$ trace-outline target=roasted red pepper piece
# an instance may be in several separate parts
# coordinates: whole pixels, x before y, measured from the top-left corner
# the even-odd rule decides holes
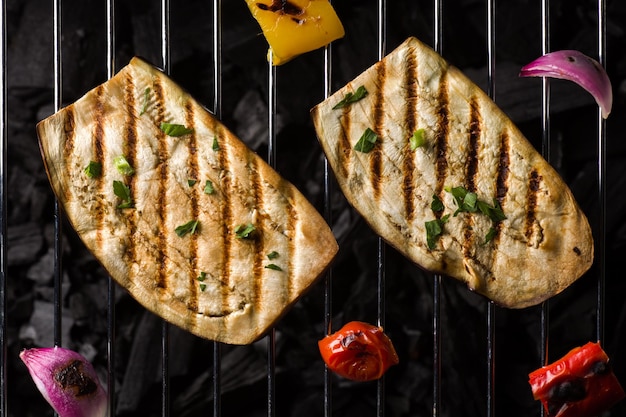
[[[608,409],[625,397],[625,393],[609,365],[609,358],[598,343],[590,342],[581,347],[574,348],[560,359],[529,374],[529,382],[535,399],[542,402],[548,417],[589,417],[596,416]]]
[[[362,322],[354,321],[347,324],[335,333],[327,336],[318,342],[321,355],[330,370],[345,378],[356,381],[369,381],[379,379],[386,372],[389,367],[398,363],[399,359],[391,341],[381,328]]]

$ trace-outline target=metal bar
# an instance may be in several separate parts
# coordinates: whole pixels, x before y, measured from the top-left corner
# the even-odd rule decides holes
[[[550,162],[551,137],[550,130],[550,79],[547,77],[542,77],[542,115],[541,119],[542,129],[542,154],[547,161]],[[540,341],[540,365],[546,365],[549,361],[549,322],[550,302],[546,301],[541,304],[541,309],[540,324],[541,328]],[[550,50],[550,9],[549,0],[541,0],[541,30],[542,54],[547,54]],[[540,413],[541,417],[545,415],[545,408],[539,403]]]
[[[162,351],[162,417],[168,417],[170,414],[170,395],[169,372],[169,345],[170,339],[169,325],[167,321],[162,320],[162,341],[161,345]],[[161,0],[161,19],[162,61],[163,71],[169,75],[171,70],[170,59],[170,0]]]
[[[331,198],[332,192],[331,188],[332,180],[332,174],[329,166],[328,159],[324,156],[323,175],[323,187],[324,191],[323,202],[323,215],[328,224],[332,226],[332,215]],[[327,334],[332,334],[332,267],[326,273],[324,280],[324,327]],[[324,99],[328,98],[331,94],[332,90],[332,43],[323,49],[324,70]],[[332,413],[332,388],[331,379],[332,375],[326,363],[324,366],[324,416],[329,417]]]
[[[115,302],[116,284],[110,275],[108,278],[107,311],[107,392],[109,401],[108,416],[115,416],[115,338],[116,332],[115,315],[116,317]],[[115,0],[107,0],[106,5],[106,22],[107,44],[107,78],[112,78],[115,72]]]
[[[386,277],[385,266],[386,244],[382,238],[378,237],[377,242],[378,244],[377,251],[377,324],[381,327],[385,328],[385,311]],[[378,0],[378,6],[377,10],[378,18],[378,59],[382,60],[386,54],[387,38],[386,24],[387,16],[387,4],[386,0]],[[385,379],[384,375],[377,382],[377,416],[382,417],[385,415]]]
[[[0,362],[0,416],[4,417],[8,416],[7,403],[7,338],[7,279],[8,275],[7,254],[7,177],[8,173],[7,164],[7,148],[8,137],[7,120],[7,60],[7,16],[6,1],[1,1],[0,30],[0,182],[0,276],[0,344],[2,358]]]
[[[442,274],[434,274],[433,277],[433,341],[433,389],[432,412],[433,417],[438,417],[441,413],[441,392],[442,380],[441,376],[442,364],[441,359],[442,345],[441,322],[441,286]],[[434,0],[433,6],[434,12],[434,29],[433,38],[434,50],[441,55],[443,54],[443,0]]]
[[[270,52],[268,66],[268,148],[267,159],[268,163],[271,167],[275,167],[276,161],[276,100],[277,96],[276,85],[276,68],[273,63],[273,53]],[[272,417],[276,416],[275,401],[276,394],[275,389],[275,339],[276,333],[273,327],[266,337],[267,349],[267,385],[267,413],[268,417]]]
[[[496,337],[495,330],[495,304],[490,301],[487,304],[487,396],[486,413],[487,417],[493,417],[495,414],[495,341]],[[487,0],[487,49],[488,93],[489,97],[495,101],[495,90],[496,86],[495,75],[496,45],[496,9],[495,0]]]
[[[222,32],[221,0],[213,0],[213,70],[214,88],[213,113],[218,119],[222,119],[222,56],[221,52]],[[221,357],[222,347],[221,342],[213,341],[213,366],[212,373],[213,385],[212,389],[213,399],[213,416],[217,417],[221,416]]]
[[[62,231],[61,208],[57,199],[55,197],[54,208],[54,263],[53,268],[54,296],[54,344],[60,346],[62,342],[62,302],[61,298],[62,270]],[[61,0],[54,0],[53,5],[53,46],[54,112],[58,111],[61,108],[62,98],[62,25]]]
[[[597,287],[596,335],[597,340],[603,344],[604,340],[604,323],[606,264],[605,238],[606,236],[606,195],[607,191],[606,186],[606,121],[602,116],[600,107],[598,110],[598,196],[600,213],[599,214],[598,243],[596,251],[599,268],[599,273]],[[598,0],[598,57],[600,64],[606,67],[606,0]]]

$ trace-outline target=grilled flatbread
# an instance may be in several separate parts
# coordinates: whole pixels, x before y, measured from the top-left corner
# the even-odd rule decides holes
[[[52,187],[76,232],[113,278],[145,307],[168,321],[204,338],[231,344],[247,344],[259,338],[315,281],[337,252],[337,243],[324,219],[294,186],[281,177],[190,96],[159,70],[136,57],[113,78],[89,92],[79,100],[39,123],[37,127],[43,159]]]
[[[378,234],[399,251],[424,269],[456,278],[501,306],[519,308],[534,305],[560,292],[581,276],[591,265],[593,258],[593,241],[589,224],[565,183],[486,94],[430,48],[414,38],[409,38],[395,50],[317,106],[311,112],[319,140],[346,198]],[[336,109],[347,98],[348,105]],[[360,94],[359,87],[364,87],[367,94]]]

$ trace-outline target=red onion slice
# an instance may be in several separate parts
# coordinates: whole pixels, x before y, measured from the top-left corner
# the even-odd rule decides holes
[[[71,350],[59,347],[51,348],[35,348],[23,350],[19,355],[26,366],[35,384],[43,396],[54,409],[60,417],[103,417],[107,415],[108,405],[108,398],[91,363],[80,354]]]
[[[522,77],[549,77],[567,80],[574,82],[589,92],[594,98],[596,102],[600,107],[602,112],[602,117],[606,119],[610,113],[613,99],[611,83],[605,70],[599,62],[591,58],[576,50],[561,50],[546,54],[540,57],[523,67],[519,75]]]

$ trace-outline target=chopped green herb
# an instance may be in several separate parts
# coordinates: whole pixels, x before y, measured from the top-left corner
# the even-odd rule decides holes
[[[199,221],[197,220],[192,220],[188,222],[175,228],[175,232],[179,237],[183,237],[187,234],[193,234],[196,232]]]
[[[270,261],[271,260],[278,258],[279,254],[277,251],[273,251],[269,253],[268,252],[267,257]]]
[[[206,284],[201,283],[200,285],[199,283],[199,287],[202,292],[204,292],[206,289]]]
[[[133,208],[133,203],[131,198],[130,189],[127,185],[120,181],[114,180],[113,185],[114,194],[123,201],[116,207],[121,209],[124,208]]]
[[[194,186],[197,182],[197,180],[193,179],[188,179],[188,181],[187,182],[189,187],[190,187]]]
[[[449,215],[446,215],[441,218],[425,222],[427,245],[430,250],[432,250],[435,248],[438,238],[442,235],[443,231],[443,225],[449,220]]]
[[[215,151],[219,151],[220,149],[219,142],[218,144],[217,137],[214,137],[212,145],[212,150]]]
[[[206,272],[202,271],[201,270],[199,277],[198,275],[197,280],[201,282],[205,280],[206,280],[207,274]]]
[[[243,239],[250,238],[256,229],[255,230],[255,226],[250,223],[246,224],[242,224],[236,227],[234,231],[235,231],[236,238]]]
[[[179,124],[161,123],[160,128],[166,135],[174,137],[179,137],[193,132],[193,129],[187,128],[186,126]]]
[[[332,109],[339,109],[347,106],[364,98],[368,95],[368,91],[366,90],[364,86],[359,86],[355,92],[348,92],[341,101],[336,104]]]
[[[443,203],[440,198],[436,195],[434,193],[433,198],[433,199],[431,203],[431,207],[432,211],[436,213],[444,211],[445,207]]]
[[[495,236],[497,232],[496,228],[492,227],[491,227],[485,237],[485,241],[484,244],[486,244],[490,242]]]
[[[204,191],[205,194],[213,194],[215,190],[214,189],[213,183],[209,180],[207,180],[205,184]]]
[[[505,220],[506,218],[498,201],[495,198],[493,201],[493,206],[490,205],[481,201],[478,202],[478,207],[481,212],[486,215],[494,222]]]
[[[282,267],[281,269],[278,265],[273,264],[269,264],[265,266],[265,268],[270,269],[277,271],[282,271]]]
[[[135,171],[123,154],[114,158],[113,162],[115,166],[119,173],[123,175],[129,176],[134,174]]]
[[[97,162],[91,161],[84,170],[85,174],[90,178],[97,178],[101,176],[102,172],[102,164]]]
[[[410,149],[413,151],[420,147],[422,147],[425,143],[425,131],[422,127],[421,129],[416,130],[413,134],[409,139],[410,145]]]
[[[144,101],[139,115],[143,115],[147,109],[149,98],[150,89],[151,88],[147,87],[146,88],[144,91],[144,95],[143,97]]]
[[[477,194],[469,191],[460,185],[459,187],[446,187],[445,190],[453,195],[458,207],[454,214],[454,216],[461,212],[469,212],[471,213],[480,212],[485,215],[494,223],[507,219],[498,201],[495,198],[492,205],[478,199]],[[495,237],[496,233],[496,230],[493,226],[488,232],[485,238],[485,243],[487,243]]]
[[[354,149],[360,152],[367,153],[371,151],[374,147],[378,139],[378,135],[374,131],[369,128],[367,128],[354,147]]]

